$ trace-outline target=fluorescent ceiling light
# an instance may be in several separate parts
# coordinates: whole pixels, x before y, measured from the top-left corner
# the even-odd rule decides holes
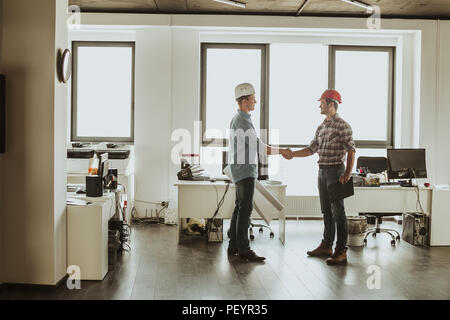
[[[229,0],[215,0],[213,1],[219,2],[221,3],[230,5],[235,6],[242,8],[246,8],[246,4],[245,3],[237,2],[239,1]]]
[[[369,5],[356,0],[341,0],[341,1],[358,6],[367,10],[373,11],[373,10],[372,6]]]

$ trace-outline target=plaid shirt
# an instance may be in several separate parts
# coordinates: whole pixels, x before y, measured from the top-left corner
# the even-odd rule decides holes
[[[352,135],[352,128],[347,122],[340,118],[338,114],[336,114],[329,120],[326,119],[318,128],[315,135],[308,148],[310,149],[313,154],[317,152],[319,155],[319,165],[337,165],[345,163],[345,155],[347,151],[355,151],[355,144]]]

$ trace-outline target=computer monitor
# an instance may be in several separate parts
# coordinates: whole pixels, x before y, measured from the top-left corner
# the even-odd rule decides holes
[[[104,153],[99,156],[99,160],[98,175],[104,179],[108,173],[108,167],[110,162],[109,162],[108,158],[108,153]]]
[[[410,185],[413,178],[427,178],[426,162],[425,153],[425,149],[387,149],[388,167],[388,175],[389,179],[410,179]]]

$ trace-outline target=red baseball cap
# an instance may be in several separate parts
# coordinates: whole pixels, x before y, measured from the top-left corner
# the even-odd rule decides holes
[[[321,97],[318,101],[320,101],[323,99],[332,99],[338,101],[339,105],[340,104],[342,103],[342,99],[340,94],[338,91],[331,89],[329,89],[324,92]]]

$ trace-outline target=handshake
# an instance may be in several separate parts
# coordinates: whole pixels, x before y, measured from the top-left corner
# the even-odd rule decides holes
[[[289,148],[287,149],[280,149],[280,153],[286,160],[290,160],[294,158],[293,151]]]

